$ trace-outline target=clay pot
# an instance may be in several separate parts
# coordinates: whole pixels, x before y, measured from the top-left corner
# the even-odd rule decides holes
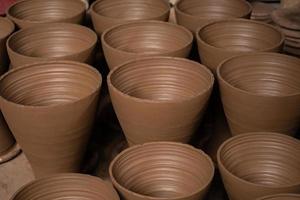
[[[218,69],[217,74],[221,92],[221,96],[224,109],[231,131],[233,135],[249,132],[267,131],[284,133],[292,135],[295,134],[299,126],[300,114],[300,60],[294,57],[276,53],[255,53],[257,54],[242,55],[226,60]]]
[[[189,54],[192,46],[193,38],[192,33],[183,27],[178,25],[165,22],[153,21],[137,21],[116,26],[103,32],[101,39],[102,41],[102,45],[105,57],[110,69],[122,64],[130,60],[146,57],[153,56],[187,57]]]
[[[210,96],[214,80],[213,76],[207,68],[200,64],[183,58],[161,57],[149,57],[126,63],[110,71],[108,78],[108,85],[110,94],[114,109],[127,139],[130,145],[143,143],[151,141],[169,141],[188,142],[195,131],[205,109]]]
[[[37,62],[53,60],[71,60],[88,63],[93,63],[94,51],[97,41],[97,36],[91,29],[75,24],[54,23],[50,26],[46,24],[23,29],[15,33],[8,39],[7,44],[8,53],[11,61],[11,67],[14,68],[25,64],[29,64]]]
[[[0,78],[1,110],[11,130],[31,164],[34,172],[37,177],[43,176],[54,173],[67,172],[78,172],[82,157],[85,152],[85,147],[89,137],[91,127],[93,124],[101,82],[101,76],[97,70],[85,64],[71,61],[54,61],[50,62],[42,62],[29,65],[19,68],[11,70]]]
[[[209,188],[214,174],[214,166],[210,158],[204,152],[189,145],[171,142],[153,142],[135,146],[127,149],[122,152],[111,162],[109,170],[110,176],[113,184],[125,200],[144,200],[148,199],[155,200],[165,199],[172,200],[202,200]]]
[[[20,28],[24,28],[41,24],[57,22],[72,23],[79,24],[83,22],[85,15],[85,4],[80,0],[53,0],[49,1],[33,0],[23,0],[21,1],[17,1],[15,4],[11,5],[7,11],[7,16]]]
[[[287,193],[283,194],[278,194],[266,196],[258,199],[256,200],[300,200],[300,194],[296,194]]]
[[[287,135],[276,133],[271,133],[257,132],[255,133],[249,133],[236,136],[229,139],[222,144],[218,151],[218,165],[227,194],[231,200],[252,200],[264,196],[279,193],[298,193],[300,186],[300,156],[300,141]]]
[[[211,23],[204,26],[198,30],[196,35],[197,39],[198,49],[199,55],[203,64],[210,68],[214,73],[218,65],[223,61],[230,57],[242,54],[247,54],[250,52],[277,52],[281,50],[283,46],[284,38],[283,34],[273,26],[263,23],[251,20],[237,19],[233,20],[223,20]]]
[[[7,39],[9,36],[14,30],[14,25],[10,20],[6,18],[0,17],[0,75],[2,75],[7,69],[9,62],[6,47],[6,43]]]
[[[91,6],[91,15],[94,28],[99,36],[107,29],[115,25],[121,24],[126,22],[140,20],[149,20],[168,21],[170,9],[170,6],[167,1],[163,0],[150,0],[152,1],[146,0],[96,0]]]
[[[97,177],[82,174],[70,173],[66,173],[64,174],[60,174],[54,175],[40,179],[34,181],[28,184],[23,187],[18,191],[14,195],[10,200],[31,200],[35,199],[44,200],[58,200],[65,199],[88,200],[119,200],[119,197],[116,191],[104,181]]]
[[[176,18],[177,23],[184,26],[194,33],[195,33],[198,28],[210,22],[230,18],[250,18],[252,7],[250,3],[244,0],[200,0],[202,1],[196,0],[180,0],[175,4],[175,8]]]

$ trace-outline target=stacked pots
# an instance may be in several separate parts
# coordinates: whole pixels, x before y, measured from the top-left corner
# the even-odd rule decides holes
[[[267,23],[272,23],[271,15],[272,11],[276,8],[275,6],[269,3],[259,2],[255,1],[252,3],[253,9],[253,10],[251,14],[251,19],[258,21],[264,22]]]

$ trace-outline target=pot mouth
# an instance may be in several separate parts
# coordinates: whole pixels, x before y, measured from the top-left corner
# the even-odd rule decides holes
[[[88,98],[100,89],[102,79],[100,73],[94,68],[86,64],[72,61],[50,61],[48,62],[42,62],[26,65],[20,68],[12,69],[1,77],[0,82],[0,95],[3,100],[18,105],[16,106],[39,108],[46,107],[46,108],[74,103],[82,100]]]
[[[42,23],[57,22],[61,20],[66,20],[71,19],[81,14],[84,14],[86,7],[85,3],[80,0],[53,0],[49,1],[31,0],[22,0],[16,2],[7,10],[7,14],[11,19],[16,20],[20,20],[25,22],[36,23]]]
[[[15,27],[13,23],[13,21],[12,23],[9,19],[2,17],[0,17],[0,27],[1,25],[0,34],[0,38],[1,40],[7,37],[13,32]]]
[[[150,1],[146,0],[96,0],[91,6],[91,10],[97,15],[112,19],[129,20],[140,20],[155,19],[165,15],[170,11],[170,5],[166,1],[162,0],[154,0]]]
[[[284,36],[278,29],[271,25],[264,23],[252,20],[242,19],[234,19],[230,20],[221,20],[212,22],[198,29],[196,33],[197,41],[202,43],[202,44],[211,48],[214,48],[219,51],[228,52],[244,52],[242,53],[261,51],[271,51],[283,45],[284,40]]]
[[[71,173],[64,173],[50,176],[35,180],[19,189],[16,193],[11,200],[22,200],[41,199],[39,200],[48,199],[69,199],[77,198],[89,200],[99,199],[114,200],[119,200],[117,192],[111,187],[101,179],[93,176],[83,174]]]
[[[264,132],[256,132],[252,133],[247,133],[234,136],[226,141],[219,147],[217,155],[218,165],[225,170],[226,174],[233,179],[237,179],[241,184],[245,184],[264,187],[267,188],[285,188],[300,185],[300,160],[298,155],[300,154],[300,141],[292,137],[280,133]]]
[[[175,5],[175,10],[180,13],[180,14],[199,19],[200,18],[220,19],[229,18],[242,18],[248,16],[252,11],[252,7],[250,3],[244,0],[223,1],[221,2],[217,0],[204,0],[200,1],[194,0],[179,0]]]
[[[214,176],[214,165],[209,156],[199,149],[197,149],[189,145],[175,142],[152,142],[133,146],[123,151],[111,162],[109,170],[110,176],[113,183],[116,187],[125,191],[131,195],[139,198],[152,199],[168,199],[173,200],[185,198],[187,199],[201,192],[208,187]]]
[[[257,199],[258,200],[299,200],[300,198],[300,194],[287,193],[283,193],[281,194],[277,194],[265,196],[261,198]]]
[[[287,97],[300,95],[300,68],[299,70],[300,60],[291,56],[275,53],[254,53],[252,54],[236,56],[228,59],[221,63],[217,69],[217,75],[220,83],[224,84],[233,89],[245,94],[266,97]]]
[[[111,70],[107,79],[109,87],[123,97],[139,102],[158,103],[180,103],[192,100],[200,96],[205,95],[211,90],[214,82],[213,74],[204,66],[198,63],[183,58],[165,57],[147,57],[141,59],[133,60],[119,66]]]
[[[7,41],[7,48],[13,52],[22,56],[34,58],[62,58],[68,56],[74,56],[84,52],[90,49],[97,44],[97,35],[90,29],[80,25],[75,24],[61,23],[54,23],[49,26],[48,24],[40,25],[35,26],[22,29],[18,31],[11,35]]]
[[[107,47],[121,52],[133,54],[143,54],[152,55],[165,54],[175,52],[185,48],[191,45],[193,41],[193,36],[191,32],[185,28],[178,25],[165,22],[147,20],[149,21],[141,21],[131,22],[115,26],[105,31],[102,35],[102,43],[106,45]]]

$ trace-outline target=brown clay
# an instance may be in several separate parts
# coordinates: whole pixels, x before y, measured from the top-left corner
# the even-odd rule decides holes
[[[224,19],[233,18],[250,18],[252,7],[250,3],[244,0],[199,0],[180,0],[175,4],[175,8],[176,18],[177,23],[184,26],[194,33],[195,33],[198,28],[210,22]]]
[[[39,177],[54,173],[67,172],[77,172],[88,140],[91,127],[93,123],[101,84],[101,76],[97,70],[85,64],[71,61],[53,61],[51,62],[42,62],[24,66],[23,67],[11,70],[1,77],[0,82],[1,109],[9,127],[28,159],[36,176]]]
[[[266,196],[258,199],[256,200],[300,200],[300,194],[296,194],[287,193],[283,194],[278,194]]]
[[[50,176],[33,181],[23,187],[18,191],[14,195],[10,200],[31,200],[35,199],[42,200],[60,200],[64,199],[89,200],[119,200],[119,197],[116,191],[107,183],[100,179],[100,178],[88,175],[72,173],[64,173]]]
[[[113,26],[127,22],[131,21],[142,20],[149,20],[168,21],[170,9],[170,5],[164,0],[96,0],[91,6],[91,15],[94,28],[99,36],[107,29]]]
[[[11,62],[11,68],[19,67],[25,64],[29,64],[37,62],[53,60],[70,60],[88,63],[93,63],[94,51],[97,41],[97,35],[90,29],[76,24],[54,23],[50,26],[47,24],[26,28],[14,33],[7,41],[7,46],[8,52]]]
[[[183,27],[178,25],[165,22],[155,21],[138,21],[136,22],[127,23],[115,26],[105,31],[102,35],[101,39],[102,41],[102,45],[105,57],[110,69],[122,64],[130,60],[146,57],[153,56],[187,57],[189,54],[192,46],[193,38],[192,33]]]
[[[6,43],[7,39],[9,36],[14,30],[14,25],[9,19],[2,17],[0,17],[0,75],[2,75],[7,69],[9,62],[6,47]]]
[[[268,3],[261,2],[255,1],[252,3],[253,9],[253,10],[251,14],[251,19],[263,22],[270,23],[272,22],[271,15],[272,11],[276,9],[275,8],[272,4]]]
[[[271,17],[272,15],[272,20],[277,24],[283,27],[300,31],[300,14],[299,9],[300,11],[300,5],[299,5],[292,8],[287,8],[277,9],[272,12]]]
[[[111,70],[108,76],[108,86],[113,106],[126,137],[130,145],[143,143],[151,141],[171,141],[188,142],[199,124],[211,93],[214,80],[212,73],[204,66],[198,63],[183,58],[161,57],[149,57],[126,63]]]
[[[2,159],[1,158],[4,154],[7,154],[10,148],[12,148],[15,143],[15,141],[4,119],[2,114],[0,113],[0,164]]]
[[[251,20],[239,19],[233,20],[222,20],[208,24],[199,29],[196,34],[198,47],[199,55],[203,64],[207,66],[215,73],[216,69],[221,62],[233,56],[243,54],[247,54],[250,52],[277,52],[281,50],[283,46],[284,38],[283,34],[279,30],[272,26],[264,23]]]
[[[204,152],[189,145],[172,142],[153,142],[128,148],[122,152],[111,162],[109,171],[112,182],[119,192],[122,197],[126,200],[160,200],[164,199],[173,200],[202,200],[207,192],[214,175],[214,167],[212,161]]]
[[[222,144],[218,151],[218,166],[221,173],[223,182],[228,195],[231,200],[251,200],[268,195],[280,193],[299,193],[300,183],[300,141],[292,137],[283,134],[275,133],[255,132],[257,133],[248,133],[232,137]]]
[[[267,131],[284,133],[291,135],[295,134],[299,126],[300,114],[300,60],[294,57],[276,53],[254,53],[256,54],[242,55],[229,59],[219,66],[217,73],[220,87],[222,101],[225,112],[231,131],[233,135],[249,132]]]
[[[33,0],[23,0],[21,1],[16,1],[16,3],[10,6],[10,7],[7,11],[7,16],[20,28],[24,28],[40,24],[58,22],[70,23],[74,23],[78,24],[82,23],[85,16],[85,4],[80,0],[53,0],[49,1]]]

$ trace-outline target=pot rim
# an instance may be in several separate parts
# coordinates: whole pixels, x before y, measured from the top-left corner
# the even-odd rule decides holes
[[[278,193],[280,194],[275,194],[264,196],[260,198],[256,199],[257,200],[265,200],[272,199],[274,197],[299,197],[300,200],[300,194],[292,193]]]
[[[12,34],[15,29],[15,26],[13,22],[6,17],[0,17],[0,21],[4,21],[4,22],[9,24],[10,28],[10,30],[2,37],[0,37],[0,40],[4,39],[10,35],[11,34]]]
[[[124,190],[132,195],[142,198],[152,200],[180,200],[184,198],[188,198],[193,196],[200,192],[208,186],[209,186],[212,180],[213,180],[215,168],[214,164],[211,158],[203,151],[192,146],[191,145],[178,142],[157,141],[155,142],[149,142],[141,144],[138,144],[128,148],[119,153],[111,162],[109,166],[109,173],[111,180],[114,185],[116,185],[123,190]],[[162,145],[166,144],[176,146],[180,146],[196,152],[201,154],[201,156],[204,156],[206,160],[209,164],[211,168],[212,173],[211,173],[209,178],[206,184],[205,184],[200,188],[196,191],[188,195],[177,197],[172,198],[168,197],[155,197],[147,195],[140,194],[136,192],[130,190],[118,183],[118,182],[115,178],[113,172],[113,168],[118,159],[129,151],[136,149],[142,148],[144,146],[150,146],[154,144],[158,144]]]

